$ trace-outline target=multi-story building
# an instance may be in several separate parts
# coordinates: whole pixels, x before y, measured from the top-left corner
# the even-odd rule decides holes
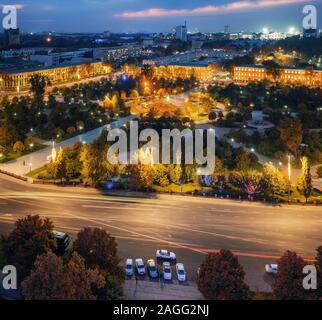
[[[19,46],[20,44],[20,32],[19,28],[15,29],[6,29],[4,30],[5,40],[5,45],[6,47],[15,46]]]
[[[0,70],[0,91],[5,92],[18,92],[27,90],[31,87],[29,81],[31,76],[35,74],[39,74],[47,77],[51,84],[52,85],[56,85],[93,77],[102,75],[108,75],[112,73],[112,67],[104,62],[90,62],[92,63],[74,64],[67,64],[58,66],[46,67],[41,67],[18,69]]]
[[[57,66],[64,63],[68,62],[72,62],[77,59],[85,58],[88,53],[92,54],[92,49],[85,49],[81,50],[64,52],[60,52],[45,54],[34,54],[30,55],[30,60],[33,61],[38,61],[44,63],[45,66]]]
[[[235,82],[241,82],[268,81],[281,83],[301,85],[310,86],[322,86],[322,69],[306,68],[272,68],[265,66],[259,66],[255,65],[253,66],[241,66],[235,67],[233,73],[233,78]]]
[[[182,26],[177,26],[176,29],[176,39],[179,40],[186,42],[187,40],[187,26],[185,25],[180,25]]]

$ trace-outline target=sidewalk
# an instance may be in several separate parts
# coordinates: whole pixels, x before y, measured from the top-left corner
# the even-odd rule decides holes
[[[204,299],[202,295],[199,291],[195,283],[191,281],[181,284],[177,281],[173,281],[169,283],[166,283],[161,279],[157,281],[150,280],[148,279],[135,281],[134,279],[125,281],[124,290],[124,295],[126,300],[202,300]]]

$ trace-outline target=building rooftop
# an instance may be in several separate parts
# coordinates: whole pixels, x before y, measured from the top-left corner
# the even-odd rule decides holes
[[[0,73],[3,74],[17,74],[22,73],[35,72],[43,70],[56,69],[65,67],[74,66],[92,63],[98,62],[102,62],[99,60],[93,60],[89,61],[80,61],[65,63],[59,64],[61,65],[47,66],[39,66],[27,68],[21,68],[17,67],[16,69],[8,69],[6,68],[2,69],[0,64]]]
[[[235,67],[246,68],[258,68],[265,69],[269,69],[272,67],[261,65],[240,65]],[[282,66],[279,68],[283,69],[298,70],[305,70],[311,67],[300,67]],[[313,70],[318,71],[322,71],[322,68],[319,68],[313,67]]]

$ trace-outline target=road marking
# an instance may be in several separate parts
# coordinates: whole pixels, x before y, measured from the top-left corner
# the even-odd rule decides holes
[[[102,206],[86,205],[82,205],[82,207],[87,208],[101,209],[105,209],[122,210],[133,210],[137,209],[141,210],[150,211],[153,209],[151,208],[144,208],[136,207],[138,208],[132,207],[124,207],[108,206]]]

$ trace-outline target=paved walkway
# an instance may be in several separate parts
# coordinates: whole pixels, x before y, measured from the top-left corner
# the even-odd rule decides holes
[[[136,281],[135,279],[125,280],[124,291],[125,299],[128,300],[203,300],[203,296],[199,291],[195,283],[191,281],[186,282],[182,284],[175,280],[165,283],[162,279],[158,280],[148,280],[150,279],[140,280]]]
[[[0,165],[0,169],[4,171],[18,175],[25,175],[31,171],[39,168],[49,163],[50,159],[48,158],[51,154],[51,145],[43,149],[24,156],[19,158]],[[88,143],[92,142],[99,137],[105,127],[106,129],[108,125],[105,125],[101,127],[87,132],[56,144],[56,151],[61,147],[73,146],[77,142]],[[112,123],[110,127],[117,128],[122,126],[126,123],[133,117],[131,116],[124,118],[120,118],[119,120]]]

